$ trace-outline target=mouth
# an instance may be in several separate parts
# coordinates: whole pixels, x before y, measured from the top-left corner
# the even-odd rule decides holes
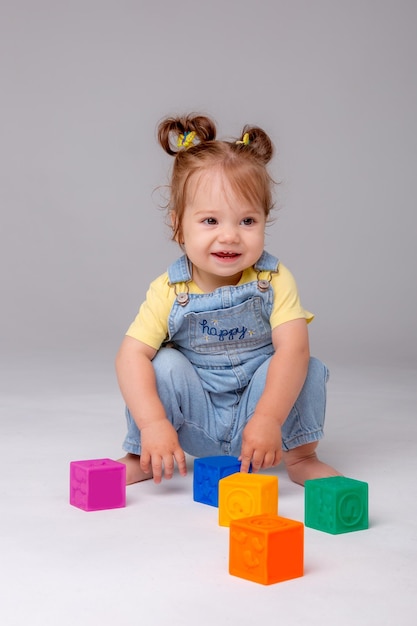
[[[233,260],[241,256],[239,253],[226,251],[220,251],[218,252],[213,253],[214,257],[224,260]]]

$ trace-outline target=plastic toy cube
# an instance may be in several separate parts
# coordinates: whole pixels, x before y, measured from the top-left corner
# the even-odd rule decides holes
[[[274,476],[246,473],[236,473],[219,480],[219,526],[230,526],[230,521],[238,519],[266,513],[277,515],[278,507],[278,478]]]
[[[305,481],[305,526],[332,534],[338,534],[367,529],[368,525],[368,483],[341,476],[332,477]]]
[[[126,503],[126,466],[119,462],[106,458],[94,460],[74,461],[70,463],[70,504],[86,511],[92,511],[125,507]]]
[[[218,508],[218,488],[219,480],[225,477],[240,471],[241,464],[237,457],[223,456],[214,456],[196,459],[194,461],[193,496],[194,501],[213,506]]]
[[[230,525],[229,564],[229,574],[266,585],[268,585],[303,576],[304,570],[304,526],[301,522],[269,514],[265,514],[232,521]]]

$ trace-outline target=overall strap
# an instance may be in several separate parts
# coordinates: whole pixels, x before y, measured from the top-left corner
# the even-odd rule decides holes
[[[277,272],[279,264],[279,259],[266,251],[263,251],[262,255],[255,264],[254,269],[258,271],[264,271]]]
[[[183,255],[171,264],[168,269],[168,277],[170,285],[183,282],[188,282],[192,278],[187,256]],[[278,272],[279,259],[266,251],[264,251],[254,266],[255,271],[263,271]]]
[[[255,264],[254,268],[257,272],[257,286],[259,291],[264,292],[268,291],[270,289],[270,285],[272,278],[272,274],[278,272],[279,259],[265,251],[263,251],[262,255]],[[265,278],[261,278],[261,272],[268,272],[268,276]]]
[[[169,282],[172,286],[177,283],[185,283],[191,280],[191,273],[187,256],[183,255],[169,266],[168,271],[168,275]]]
[[[168,267],[168,274],[169,284],[174,286],[176,298],[176,301],[182,306],[186,306],[189,301],[189,291],[187,283],[191,281],[192,277],[187,256],[183,255]],[[254,267],[258,274],[258,289],[262,292],[268,291],[270,287],[271,274],[278,272],[279,259],[264,250]],[[185,283],[185,292],[177,292],[176,284]],[[260,272],[269,272],[268,279],[260,279]]]
[[[168,267],[168,276],[169,284],[173,286],[175,291],[176,301],[181,307],[185,307],[189,301],[189,290],[188,283],[191,281],[192,277],[188,259],[186,255],[183,255]],[[185,291],[177,291],[177,285],[181,283],[185,285]]]

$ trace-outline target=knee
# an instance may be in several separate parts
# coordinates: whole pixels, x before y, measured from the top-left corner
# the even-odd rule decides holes
[[[329,371],[326,365],[321,361],[315,357],[310,357],[309,365],[307,374],[307,378],[317,384],[326,384],[328,380],[329,376]]]
[[[311,356],[309,363],[308,371],[300,396],[306,396],[311,399],[320,400],[325,403],[326,391],[326,385],[329,374],[327,366],[317,358]]]
[[[163,379],[167,377],[171,378],[174,374],[177,378],[183,371],[187,371],[191,365],[187,358],[182,353],[175,349],[166,347],[159,350],[152,362],[155,372],[156,377]]]

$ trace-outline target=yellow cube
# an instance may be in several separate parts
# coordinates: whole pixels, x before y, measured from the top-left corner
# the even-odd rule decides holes
[[[278,509],[278,479],[276,476],[248,473],[236,473],[219,480],[219,525],[229,527],[231,521],[239,519],[267,513],[277,515]]]

